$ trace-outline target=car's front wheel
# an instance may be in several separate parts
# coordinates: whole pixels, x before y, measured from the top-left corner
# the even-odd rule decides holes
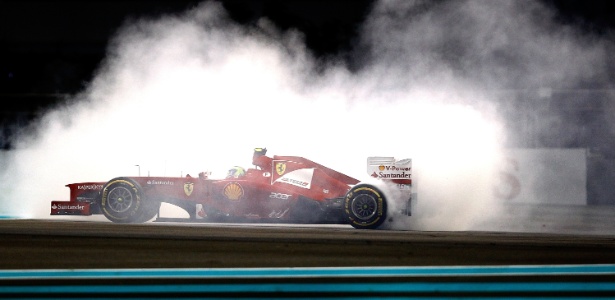
[[[115,178],[106,183],[102,190],[100,205],[101,210],[105,217],[113,222],[120,223],[127,223],[142,222],[143,214],[148,210],[144,202],[145,201],[141,186],[135,181],[129,178]]]
[[[344,213],[351,226],[361,229],[373,229],[378,227],[383,223],[386,218],[387,210],[387,205],[385,196],[379,189],[374,186],[367,184],[360,184],[351,188],[346,194],[344,202]]]

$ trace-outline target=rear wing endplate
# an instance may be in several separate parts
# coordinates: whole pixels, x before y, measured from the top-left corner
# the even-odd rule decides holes
[[[409,182],[412,178],[412,159],[407,159],[397,160],[393,157],[367,157],[367,173],[372,177],[382,179],[409,180]]]

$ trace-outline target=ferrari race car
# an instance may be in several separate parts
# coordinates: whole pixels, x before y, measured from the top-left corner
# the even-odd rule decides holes
[[[84,215],[103,214],[108,220],[118,223],[140,223],[152,220],[160,221],[215,222],[271,222],[329,224],[349,224],[356,228],[371,229],[379,227],[385,220],[396,212],[406,216],[411,215],[412,201],[417,198],[412,192],[411,159],[397,160],[392,157],[368,157],[367,162],[367,172],[377,180],[363,183],[356,179],[302,157],[292,156],[266,156],[266,148],[255,148],[253,155],[254,168],[245,169],[238,167],[232,168],[225,179],[212,179],[203,172],[197,177],[118,177],[105,182],[85,182],[66,184],[70,191],[70,201],[51,201],[51,215]],[[188,213],[188,218],[160,218],[160,207],[163,202],[180,207]]]

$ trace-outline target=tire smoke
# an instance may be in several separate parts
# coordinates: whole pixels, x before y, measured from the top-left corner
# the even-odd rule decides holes
[[[281,31],[264,18],[255,26],[242,26],[232,21],[219,3],[206,1],[184,14],[141,19],[126,23],[109,43],[107,56],[90,86],[61,106],[47,112],[18,144],[19,149],[10,155],[2,184],[8,193],[0,209],[11,214],[37,218],[48,218],[50,200],[68,199],[67,183],[86,181],[103,181],[122,175],[183,176],[207,170],[220,177],[233,165],[249,167],[253,147],[267,147],[271,154],[303,156],[361,180],[370,180],[365,170],[367,156],[390,156],[413,159],[415,187],[419,200],[412,218],[392,225],[397,229],[442,230],[468,230],[497,217],[502,204],[492,194],[502,148],[519,138],[506,130],[507,105],[492,91],[527,86],[554,86],[600,76],[603,71],[592,67],[605,54],[596,43],[587,44],[569,28],[555,28],[550,10],[534,1],[440,1],[377,1],[361,30],[360,42],[352,52],[352,71],[349,62],[318,59],[306,47],[303,34],[295,30]]]

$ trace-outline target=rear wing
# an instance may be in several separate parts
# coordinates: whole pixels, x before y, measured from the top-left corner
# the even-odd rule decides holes
[[[393,157],[367,157],[367,172],[371,177],[380,179],[389,180],[397,183],[412,184],[412,159],[407,159],[397,160]]]
[[[417,194],[413,191],[412,170],[412,159],[407,159],[397,160],[393,157],[367,157],[367,172],[371,177],[394,183],[394,185],[399,192],[398,195],[403,203],[399,211],[404,215],[411,216],[413,208],[416,204],[417,200]]]

